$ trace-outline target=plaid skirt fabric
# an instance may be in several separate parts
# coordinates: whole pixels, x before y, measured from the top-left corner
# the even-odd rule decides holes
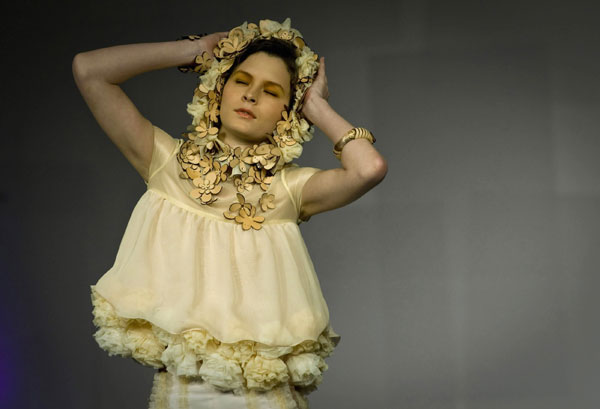
[[[165,371],[155,373],[151,395],[149,399],[149,409],[308,409],[308,402],[305,396],[297,391],[292,384],[284,384],[265,392],[251,390],[244,393],[224,392],[203,381],[200,377],[181,377]]]

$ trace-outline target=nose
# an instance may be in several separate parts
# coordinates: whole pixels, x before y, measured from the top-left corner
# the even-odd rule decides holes
[[[253,92],[249,89],[247,89],[244,93],[242,97],[243,101],[246,102],[256,103],[256,97],[255,97]]]
[[[245,94],[243,95],[243,99],[245,102],[248,101],[252,103],[256,103],[256,99],[252,96]]]

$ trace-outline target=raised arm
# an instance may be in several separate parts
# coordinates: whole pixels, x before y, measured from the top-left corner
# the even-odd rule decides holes
[[[300,217],[305,220],[312,215],[344,206],[354,201],[374,187],[384,178],[387,172],[387,162],[368,140],[362,139],[349,141],[342,150],[341,159],[341,167],[318,172],[309,178],[303,187]],[[303,109],[303,113],[307,119],[324,132],[335,145],[353,126],[336,112],[328,103],[328,91],[325,70],[324,58],[321,56],[319,71],[315,80],[307,92]]]
[[[122,45],[78,53],[73,59],[72,68],[76,84],[93,115],[103,130],[142,177],[147,180],[153,147],[153,128],[151,122],[141,115],[135,106],[119,85],[129,79],[144,72],[183,65],[191,64],[195,57],[205,51],[212,55],[212,50],[219,39],[227,33],[215,33],[195,41],[176,41]]]

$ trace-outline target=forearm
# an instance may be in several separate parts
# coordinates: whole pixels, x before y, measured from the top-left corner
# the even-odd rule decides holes
[[[101,79],[112,84],[120,84],[135,76],[150,71],[193,63],[195,56],[201,54],[203,50],[203,41],[180,40],[176,41],[120,45],[83,52],[76,55],[73,61],[73,73],[81,78]]]
[[[368,140],[362,139],[356,139],[347,143],[342,150],[341,159],[341,164],[344,169],[354,172],[362,177],[372,179],[383,178],[387,170],[387,166],[385,160]],[[312,105],[303,108],[311,119],[314,125],[321,129],[334,145],[343,137],[345,133],[354,127],[354,126],[337,113],[329,104],[325,99],[315,99]]]

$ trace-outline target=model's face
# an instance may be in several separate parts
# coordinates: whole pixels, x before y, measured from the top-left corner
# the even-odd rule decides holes
[[[290,85],[291,77],[283,60],[278,57],[272,56],[264,52],[258,52],[251,55],[235,68],[224,86],[220,108],[221,126],[220,133],[223,140],[233,146],[246,145],[263,142],[273,131],[290,98]],[[243,108],[252,111],[253,116],[235,111]]]

